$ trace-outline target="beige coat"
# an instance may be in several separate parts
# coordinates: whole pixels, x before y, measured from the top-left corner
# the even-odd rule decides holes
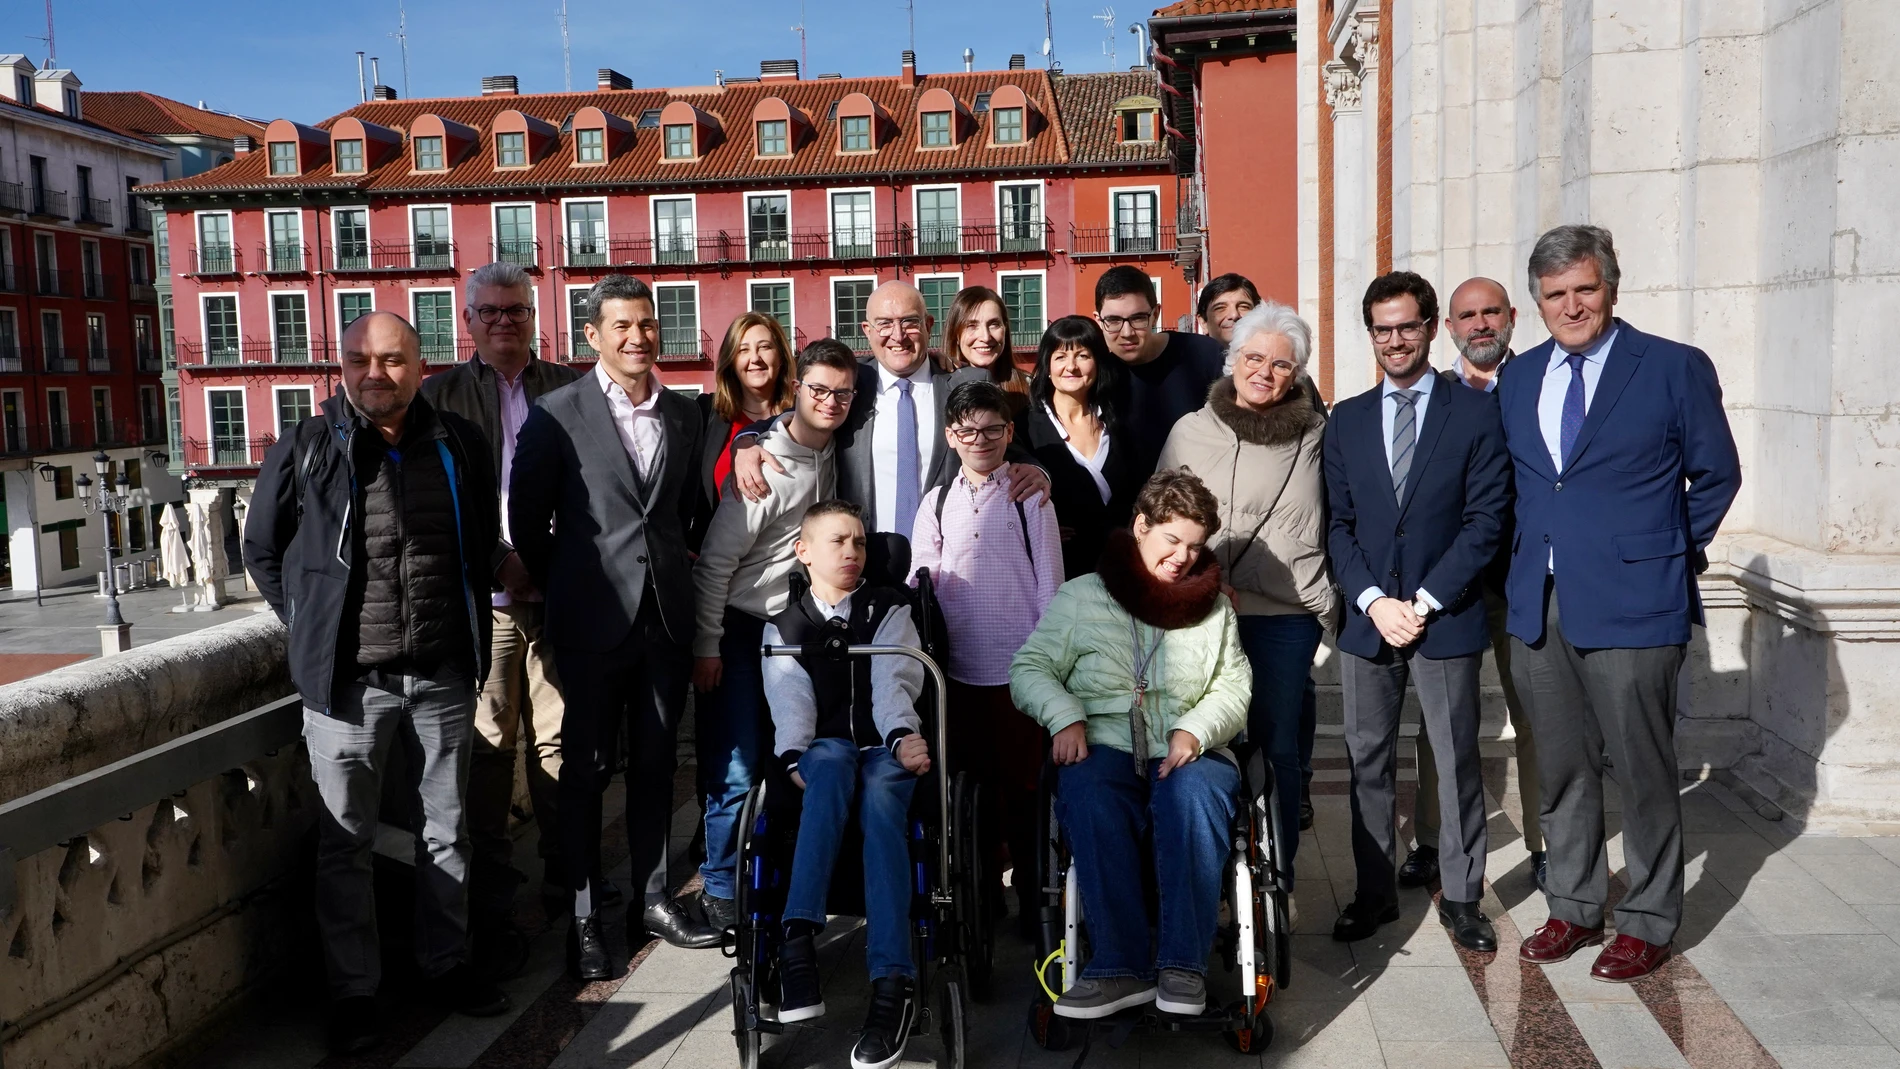
[[[1326,555],[1326,493],[1321,459],[1325,417],[1313,407],[1305,382],[1298,380],[1279,404],[1262,414],[1239,407],[1231,376],[1215,381],[1206,406],[1178,420],[1160,456],[1160,467],[1188,466],[1220,500],[1222,525],[1208,546],[1217,555],[1243,615],[1315,614],[1329,630],[1335,629],[1340,597],[1329,573]]]

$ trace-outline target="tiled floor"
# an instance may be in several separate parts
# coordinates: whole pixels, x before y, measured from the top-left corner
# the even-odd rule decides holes
[[[1547,915],[1531,881],[1506,746],[1487,743],[1485,773],[1492,814],[1487,912],[1498,922],[1500,953],[1480,956],[1460,952],[1437,923],[1425,891],[1407,892],[1401,921],[1350,947],[1330,940],[1330,923],[1352,891],[1343,752],[1337,739],[1321,739],[1315,790],[1319,824],[1299,850],[1294,983],[1273,1000],[1276,1040],[1256,1061],[1266,1067],[1431,1069],[1502,1066],[1625,1069],[1866,1069],[1900,1065],[1900,838],[1794,837],[1715,782],[1684,783],[1689,912],[1674,957],[1656,976],[1629,987],[1589,979],[1590,953],[1549,968],[1522,966],[1515,948]],[[585,985],[562,979],[558,932],[540,935],[527,971],[510,985],[518,1008],[506,1017],[481,1022],[393,1004],[390,1042],[361,1059],[323,1059],[321,1010],[307,996],[268,998],[198,1064],[214,1067],[513,1067],[698,1069],[736,1065],[725,979],[731,962],[715,953],[651,946],[615,981]],[[768,1044],[763,1063],[773,1069],[843,1065],[863,1010],[862,938],[857,924],[840,919],[825,934],[828,1015]],[[974,1010],[966,1066],[1071,1066],[1079,1051],[1045,1052],[1028,1039],[1023,1019],[1033,986],[1027,945],[1002,934],[996,999]],[[1100,1067],[1236,1065],[1248,1060],[1206,1035],[1095,1039],[1084,1064]],[[944,1050],[935,1037],[913,1040],[905,1065],[939,1064]],[[693,825],[690,810],[674,826],[682,849]]]
[[[97,626],[105,622],[106,603],[93,586],[80,585],[46,589],[37,605],[32,594],[0,593],[0,659],[18,654],[98,656],[101,647]],[[131,637],[135,647],[229,621],[256,611],[263,604],[257,592],[245,589],[241,580],[233,577],[226,584],[231,599],[223,610],[200,612],[172,612],[182,601],[181,592],[160,586],[129,591],[119,596],[122,618],[132,625]],[[0,681],[11,681],[26,675],[5,675]],[[35,662],[22,658],[17,663],[23,667]],[[59,665],[49,663],[43,671]]]

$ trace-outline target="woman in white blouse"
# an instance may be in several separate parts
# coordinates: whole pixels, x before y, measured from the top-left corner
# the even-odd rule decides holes
[[[1049,476],[1063,544],[1066,579],[1094,572],[1109,530],[1128,526],[1134,496],[1150,472],[1133,470],[1126,448],[1117,448],[1115,399],[1122,390],[1122,365],[1109,352],[1100,328],[1091,318],[1072,314],[1052,322],[1043,335],[1020,437]]]

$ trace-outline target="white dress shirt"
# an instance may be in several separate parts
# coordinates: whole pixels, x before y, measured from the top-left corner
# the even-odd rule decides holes
[[[1561,439],[1564,402],[1573,374],[1567,360],[1571,354],[1559,345],[1553,345],[1539,397],[1537,409],[1540,428],[1553,469],[1561,474],[1564,464]],[[1582,369],[1585,410],[1587,414],[1600,378],[1607,354],[1619,330],[1613,325],[1611,330],[1596,343],[1583,353],[1584,363]],[[1554,573],[1554,546],[1547,555],[1547,568]]]
[[[1484,386],[1483,393],[1494,393],[1497,389],[1499,380],[1498,375],[1501,371],[1502,367],[1511,357],[1507,356],[1493,369],[1491,377]],[[1468,388],[1470,384],[1470,376],[1467,371],[1468,365],[1461,354],[1455,359],[1454,372]]]
[[[1392,399],[1399,389],[1389,377],[1382,380],[1381,395],[1381,423],[1383,443],[1389,473],[1393,458],[1393,436],[1399,404]],[[1414,402],[1414,439],[1416,443],[1422,436],[1426,413],[1437,377],[1436,371],[1428,367],[1425,373],[1408,388],[1419,392]],[[1359,594],[1356,603],[1363,614],[1375,600],[1388,595],[1377,586],[1370,586]],[[1417,597],[1424,600],[1433,611],[1442,611],[1441,603],[1421,587],[1417,592]],[[1414,446],[1413,469],[1418,471],[1424,459]]]
[[[512,381],[500,372],[496,372],[499,400],[499,412],[501,423],[501,470],[499,474],[501,519],[500,526],[503,540],[512,543],[508,513],[508,505],[513,460],[517,438],[531,406],[525,394],[525,364]],[[496,607],[508,607],[515,601],[504,589],[492,592],[492,604]],[[525,600],[538,602],[542,600],[538,594]]]
[[[899,530],[899,518],[896,514],[899,377],[877,363],[878,389],[872,435],[874,502],[874,531],[887,532]],[[941,436],[929,364],[926,358],[909,376],[917,429],[919,483],[916,500],[921,501],[934,445]],[[902,518],[907,523],[915,516]]]
[[[1086,456],[1077,448],[1068,431],[1051,406],[1045,403],[1044,408],[1051,423],[1057,431],[1074,459],[1091,476],[1104,506],[1109,502],[1111,490],[1104,472],[1105,465],[1111,445],[1111,434],[1104,425],[1099,432],[1099,441],[1094,457]],[[1094,413],[1099,422],[1100,414],[1099,408]]]
[[[633,461],[642,480],[651,480],[663,443],[663,424],[657,408],[657,401],[664,387],[655,381],[646,400],[638,404],[632,402],[624,389],[609,376],[602,365],[596,363],[595,376],[605,395],[616,431],[629,456]]]

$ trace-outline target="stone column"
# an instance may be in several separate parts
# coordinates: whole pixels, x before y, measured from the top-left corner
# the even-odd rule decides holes
[[[1334,337],[1334,397],[1336,401],[1361,393],[1375,383],[1373,362],[1364,336],[1361,300],[1376,263],[1375,226],[1377,167],[1376,103],[1368,110],[1365,56],[1376,55],[1377,3],[1367,3],[1363,8],[1369,19],[1354,11],[1335,21],[1329,52],[1335,57],[1325,65],[1327,100],[1333,110],[1334,265],[1333,270]]]

